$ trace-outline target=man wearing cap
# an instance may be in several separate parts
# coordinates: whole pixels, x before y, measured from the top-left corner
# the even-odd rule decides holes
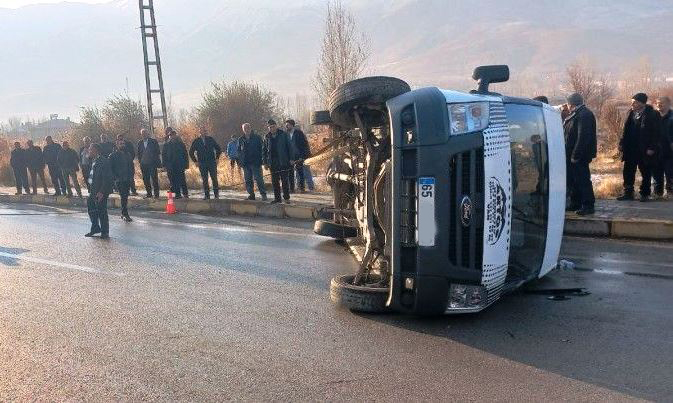
[[[268,132],[265,138],[263,157],[264,165],[271,171],[274,194],[274,200],[270,203],[281,203],[283,199],[288,204],[290,199],[289,186],[289,173],[295,163],[293,149],[287,134],[279,128],[273,118],[267,121]],[[281,186],[282,188],[282,200],[281,197]]]
[[[623,168],[624,193],[616,199],[621,201],[634,199],[635,170],[639,170],[642,177],[642,181],[640,189],[640,201],[645,202],[650,198],[653,171],[656,167],[661,156],[661,117],[647,102],[647,94],[639,93],[632,97],[631,109],[625,123],[622,137],[619,144],[619,149],[622,154]]]
[[[596,120],[594,114],[587,108],[581,95],[575,92],[566,99],[569,107],[569,114],[564,121],[564,131],[566,144],[567,180],[570,202],[566,209],[568,211],[575,211],[579,215],[589,215],[594,213],[595,198],[591,180],[590,163],[596,156],[597,151]]]

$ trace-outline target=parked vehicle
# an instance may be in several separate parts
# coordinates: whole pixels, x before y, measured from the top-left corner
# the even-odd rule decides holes
[[[379,312],[389,310],[417,314],[477,312],[491,305],[504,293],[547,274],[557,263],[564,221],[565,197],[565,156],[562,124],[559,112],[550,106],[528,99],[510,97],[490,92],[489,84],[509,80],[509,68],[505,66],[482,66],[473,71],[480,88],[468,94],[434,87],[412,90],[404,81],[389,77],[370,77],[351,81],[337,88],[331,96],[329,110],[314,113],[314,124],[329,125],[333,134],[332,163],[327,176],[334,194],[334,208],[329,218],[315,221],[315,233],[338,239],[357,238],[363,246],[363,256],[358,272],[336,277],[331,281],[331,299],[336,303],[356,311]]]

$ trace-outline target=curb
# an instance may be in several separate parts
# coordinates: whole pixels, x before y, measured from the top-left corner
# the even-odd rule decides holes
[[[636,220],[631,219],[619,218],[611,219],[566,217],[564,231],[564,235],[618,238],[666,241],[673,240],[673,222],[661,220],[640,219]]]
[[[287,218],[301,220],[314,220],[318,215],[320,209],[328,206],[320,206],[316,207],[296,205],[278,204],[272,205],[265,203],[245,200],[227,199],[210,200],[180,199],[175,201],[175,205],[178,211],[188,213],[221,216],[236,215],[275,218]],[[0,195],[0,202],[32,204],[63,207],[87,207],[86,198],[81,199],[76,197],[70,198],[63,196],[41,195]],[[147,200],[129,199],[128,205],[129,209],[156,211],[164,211],[166,203],[164,199],[153,199]],[[116,209],[120,208],[120,200],[116,198],[109,198],[109,207]]]

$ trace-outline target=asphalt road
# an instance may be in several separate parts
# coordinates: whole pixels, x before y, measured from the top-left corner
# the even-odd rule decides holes
[[[555,302],[542,295],[519,292],[508,296],[478,315],[424,318],[395,315],[359,315],[333,307],[328,300],[328,283],[333,274],[354,270],[354,262],[341,246],[313,235],[307,223],[182,215],[171,217],[146,212],[130,225],[112,216],[111,241],[82,238],[89,225],[84,213],[47,208],[0,205],[0,401],[13,400],[349,400],[581,400],[606,401],[641,399],[670,400],[673,395],[673,260],[673,245],[584,239],[566,239],[563,253],[578,263],[578,270],[556,272],[535,287],[586,287],[592,295]]]

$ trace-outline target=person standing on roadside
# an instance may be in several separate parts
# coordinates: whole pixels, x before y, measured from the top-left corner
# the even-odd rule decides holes
[[[109,196],[112,191],[113,178],[108,158],[101,154],[101,149],[99,144],[92,144],[89,148],[89,154],[92,164],[89,175],[89,183],[90,193],[87,202],[87,208],[91,223],[91,229],[84,237],[92,237],[97,234],[101,234],[100,239],[109,239],[109,222],[107,206]]]
[[[239,147],[239,137],[232,135],[230,140],[227,144],[226,153],[227,157],[230,161],[230,169],[232,176],[238,173],[239,178],[241,175],[241,170],[240,157],[238,153]]]
[[[271,204],[280,203],[284,200],[288,204],[290,200],[289,183],[289,172],[293,169],[294,159],[293,148],[287,134],[279,128],[273,119],[269,119],[267,123],[268,132],[265,138],[263,157],[263,163],[271,172],[274,195],[274,200]],[[282,189],[282,200],[281,197],[281,187]]]
[[[10,166],[12,167],[15,179],[16,188],[17,190],[16,195],[21,195],[24,189],[26,194],[30,194],[30,190],[27,171],[28,166],[27,155],[27,151],[22,148],[20,142],[14,142],[14,148],[11,152],[10,157]]]
[[[58,157],[62,149],[61,145],[54,142],[51,136],[47,136],[45,139],[46,144],[44,147],[43,152],[44,160],[47,166],[52,183],[55,189],[56,196],[62,195],[66,195],[66,186],[62,170],[58,162]]]
[[[82,172],[82,176],[86,187],[89,189],[88,178],[89,172],[91,167],[91,163],[90,159],[88,155],[88,150],[91,144],[91,138],[87,136],[82,139],[84,145],[80,148],[79,153],[80,167]]]
[[[589,215],[594,213],[595,198],[591,178],[590,163],[596,157],[597,151],[596,122],[595,116],[584,103],[582,96],[575,92],[567,98],[570,113],[564,122],[564,130],[566,146],[566,152],[570,205],[566,207],[566,211],[575,211],[579,216]]]
[[[49,194],[48,188],[46,182],[44,171],[45,164],[42,150],[39,146],[35,146],[32,140],[28,140],[26,144],[27,148],[26,150],[28,166],[28,170],[29,170],[33,194],[37,194],[37,178],[39,175],[45,194]]]
[[[673,198],[673,110],[671,110],[671,99],[665,96],[657,99],[656,106],[662,120],[662,158],[655,174],[655,192],[661,196],[665,188],[669,199]]]
[[[135,164],[132,162],[135,160],[136,154],[135,148],[132,142],[124,138],[124,135],[118,134],[116,139],[124,141],[124,146],[123,150],[128,154],[131,160],[131,169],[132,167],[130,186],[130,195],[137,196],[137,191],[135,183]]]
[[[160,146],[156,139],[150,137],[150,132],[146,129],[141,129],[141,135],[142,139],[139,142],[137,148],[137,156],[140,164],[144,185],[146,190],[146,194],[145,198],[151,198],[153,194],[155,198],[159,197],[160,190],[159,188],[158,169],[161,165]]]
[[[116,148],[110,156],[109,161],[111,171],[115,188],[118,190],[120,196],[121,212],[121,217],[123,221],[130,222],[132,221],[128,212],[128,201],[130,185],[133,180],[133,160],[126,149],[126,145],[124,139],[118,137],[116,143]]]
[[[163,164],[167,172],[171,187],[171,191],[174,193],[176,200],[183,197],[188,198],[188,191],[186,182],[185,171],[189,166],[189,159],[187,150],[185,145],[180,138],[175,130],[172,129],[167,132],[167,140],[163,147],[162,154]]]
[[[239,137],[238,152],[239,160],[243,170],[246,189],[249,195],[247,200],[255,200],[254,183],[255,181],[263,201],[267,201],[267,194],[262,171],[263,140],[252,128],[250,123],[244,123],[242,126],[243,136]]]
[[[290,192],[293,193],[297,190],[301,193],[305,193],[305,179],[304,160],[310,157],[310,147],[306,136],[303,131],[296,127],[296,122],[292,119],[288,119],[285,123],[286,132],[289,138],[293,151],[295,159],[292,169],[289,172],[289,182]]]
[[[210,199],[209,175],[212,182],[213,193],[215,198],[219,199],[219,189],[217,173],[217,163],[222,153],[222,150],[215,140],[209,135],[206,126],[200,126],[200,136],[193,141],[189,151],[189,155],[192,160],[199,168],[203,184],[204,195],[204,199]]]
[[[653,169],[655,169],[661,156],[661,116],[647,103],[648,97],[643,93],[639,93],[633,96],[631,109],[625,123],[622,137],[619,144],[619,150],[622,154],[623,168],[624,193],[616,199],[621,201],[634,200],[635,174],[638,169],[642,177],[642,181],[640,189],[640,202],[647,202],[651,194],[651,186]]]
[[[70,181],[72,179],[76,192],[79,198],[82,198],[82,191],[77,176],[77,171],[79,171],[79,160],[78,153],[71,148],[68,141],[63,141],[63,145],[61,150],[58,155],[58,164],[61,168],[64,179],[68,198],[73,196]]]
[[[108,140],[108,138],[107,134],[103,133],[100,136],[100,144],[99,142],[101,152],[103,156],[108,157],[115,149],[115,144],[112,142]]]

